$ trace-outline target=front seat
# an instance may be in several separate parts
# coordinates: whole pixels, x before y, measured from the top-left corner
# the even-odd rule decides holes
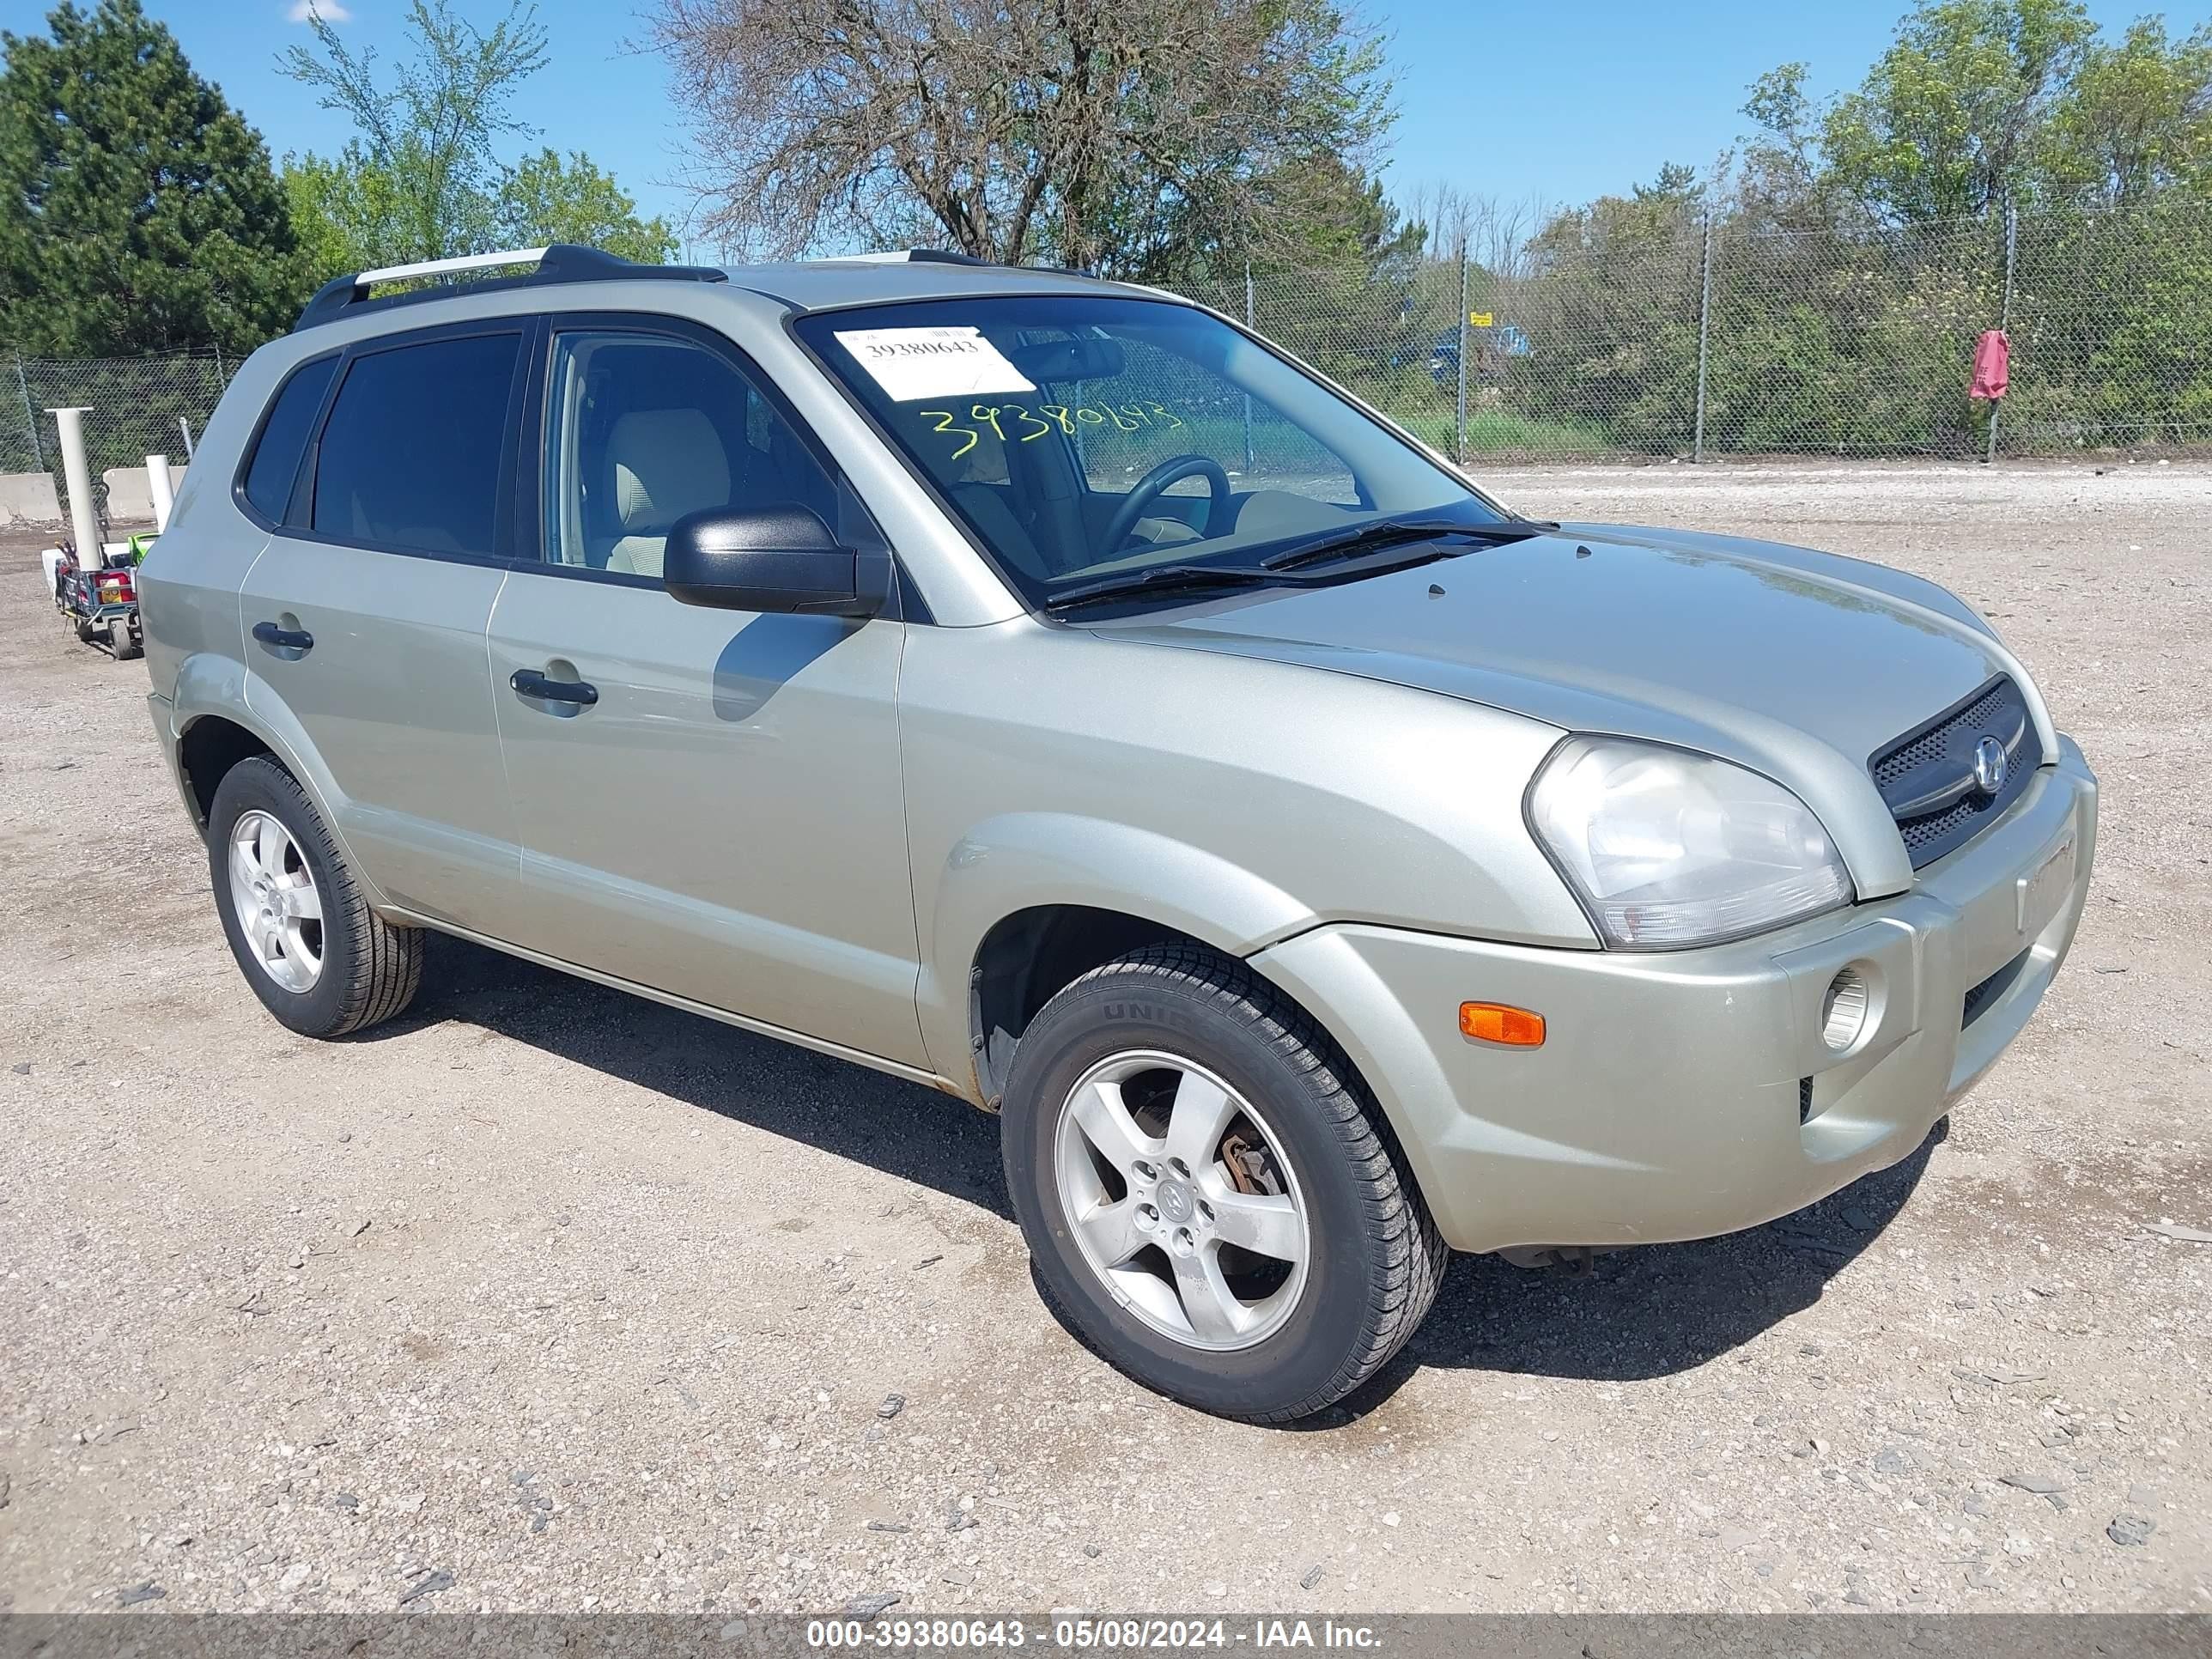
[[[616,514],[621,533],[611,547],[606,569],[659,578],[662,574],[666,535],[676,521],[690,512],[729,505],[732,481],[727,453],[712,421],[696,408],[628,411],[616,420],[607,440]]]

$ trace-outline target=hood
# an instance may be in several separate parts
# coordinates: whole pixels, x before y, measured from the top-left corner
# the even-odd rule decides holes
[[[1340,586],[1237,594],[1175,614],[1096,626],[1099,634],[1164,646],[1254,655],[1401,684],[1504,709],[1570,731],[1647,738],[1722,756],[1775,777],[1800,794],[1827,825],[1867,897],[1910,885],[1910,863],[1866,769],[1871,754],[2006,672],[2019,680],[2051,756],[2057,748],[2028,677],[1970,609],[1932,582],[1855,560],[1739,538],[1617,526],[1572,525],[1549,534]]]

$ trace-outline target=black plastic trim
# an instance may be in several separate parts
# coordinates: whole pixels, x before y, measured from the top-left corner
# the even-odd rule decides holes
[[[1923,868],[1968,843],[2012,805],[2042,766],[2054,763],[2057,757],[2045,755],[2027,696],[2010,674],[1999,672],[1965,697],[1875,750],[1867,762],[1868,772],[1897,824],[1914,870]],[[1903,751],[1957,725],[1976,706],[1993,697],[2005,697],[2004,710],[2020,720],[2020,732],[2006,750],[2012,763],[2000,788],[1985,796],[1958,773],[1959,761],[1945,768],[1926,762],[1887,785],[1877,776],[1883,766]],[[1924,783],[1916,794],[1899,787],[1933,770],[1942,774],[1932,793]],[[1955,819],[1939,830],[1929,830],[1925,825]]]

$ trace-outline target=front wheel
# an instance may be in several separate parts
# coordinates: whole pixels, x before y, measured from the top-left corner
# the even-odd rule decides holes
[[[1340,1051],[1298,1008],[1240,965],[1190,946],[1141,950],[1089,973],[1053,997],[1023,1036],[1005,1097],[1001,1132],[1008,1182],[1043,1291],[1079,1336],[1138,1382],[1205,1411],[1255,1422],[1288,1422],[1329,1407],[1378,1370],[1416,1329],[1434,1297],[1447,1254],[1381,1115]]]

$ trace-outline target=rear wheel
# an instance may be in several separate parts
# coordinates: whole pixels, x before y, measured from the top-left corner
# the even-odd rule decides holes
[[[110,625],[110,639],[112,653],[117,660],[134,660],[143,656],[143,642],[137,627],[131,623],[118,621]]]
[[[210,876],[226,935],[249,985],[276,1019],[303,1036],[341,1036],[388,1018],[404,1010],[419,985],[422,951],[421,933],[389,925],[374,914],[322,817],[297,782],[271,759],[243,760],[222,777],[208,820]]]
[[[1135,952],[1087,975],[1054,996],[1024,1032],[1009,1079],[1001,1127],[1009,1186],[1045,1293],[1076,1331],[1109,1361],[1148,1386],[1208,1412],[1260,1422],[1290,1421],[1327,1407],[1366,1380],[1413,1334],[1433,1298],[1446,1253],[1380,1113],[1339,1049],[1300,1010],[1241,966],[1191,946],[1164,946]]]

